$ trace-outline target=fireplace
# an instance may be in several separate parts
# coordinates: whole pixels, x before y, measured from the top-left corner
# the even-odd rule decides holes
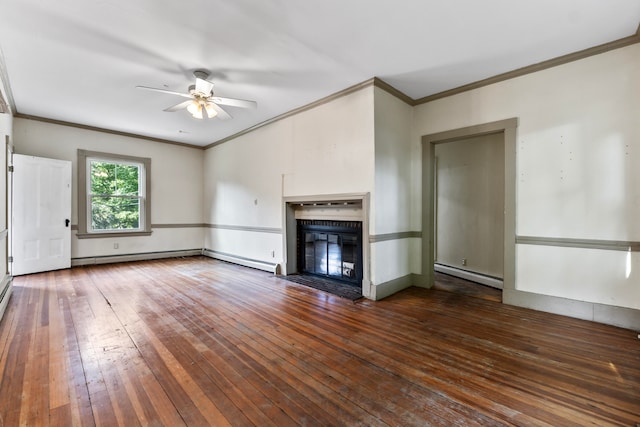
[[[362,279],[362,221],[354,221],[320,220],[308,219],[297,219],[297,248],[298,268],[301,273],[325,277],[360,286]]]
[[[284,259],[280,266],[280,272],[284,275],[300,275],[325,277],[339,280],[345,284],[360,288],[363,296],[369,297],[371,290],[369,259],[369,193],[344,193],[346,194],[296,196],[284,197],[285,222],[284,227]]]

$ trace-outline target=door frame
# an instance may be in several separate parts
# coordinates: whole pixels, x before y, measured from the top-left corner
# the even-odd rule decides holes
[[[503,133],[504,147],[504,204],[504,258],[503,291],[515,290],[515,272],[516,250],[515,234],[516,216],[516,132],[518,124],[517,117],[503,120],[430,134],[422,136],[422,273],[427,286],[432,287],[434,283],[435,241],[435,181],[434,177],[435,167],[435,146],[439,144],[491,134]]]
[[[5,190],[5,223],[6,237],[5,241],[6,259],[6,275],[10,276],[11,273],[12,247],[11,243],[12,235],[11,229],[12,225],[12,213],[13,201],[12,197],[13,193],[13,174],[10,168],[13,164],[13,154],[14,150],[10,140],[9,134],[6,136],[5,151],[5,171],[6,175]]]

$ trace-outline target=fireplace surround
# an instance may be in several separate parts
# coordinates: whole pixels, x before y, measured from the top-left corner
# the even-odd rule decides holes
[[[321,242],[317,244],[321,256],[322,249],[331,245],[340,245],[343,249],[345,245],[344,236],[338,237],[341,233],[329,232],[319,227],[323,227],[323,221],[344,222],[344,224],[353,224],[358,223],[360,239],[359,246],[353,273],[349,272],[351,261],[343,256],[339,262],[334,256],[330,268],[328,262],[329,254],[325,252],[325,267],[321,267],[317,273],[314,267],[314,274],[325,275],[324,271],[331,271],[338,275],[338,269],[342,271],[339,279],[361,288],[363,296],[369,297],[371,293],[369,254],[369,193],[350,193],[348,194],[299,196],[284,197],[284,234],[283,238],[284,250],[284,258],[281,267],[281,274],[285,275],[309,272],[298,252],[299,236],[299,219],[316,228],[312,234],[326,234],[322,236],[309,236],[310,244],[316,245],[316,237]],[[353,245],[347,236],[347,251],[353,250]],[[360,268],[356,268],[358,258],[360,262]],[[332,279],[333,274],[326,275]],[[347,234],[351,227],[347,226]],[[347,257],[352,255],[348,252]],[[326,247],[324,241],[326,237]]]

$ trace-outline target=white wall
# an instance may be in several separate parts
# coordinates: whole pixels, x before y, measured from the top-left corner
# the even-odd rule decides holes
[[[193,249],[203,248],[202,228],[179,228],[180,225],[202,224],[203,150],[158,142],[31,120],[17,118],[14,124],[15,153],[72,161],[72,225],[77,225],[77,149],[151,158],[151,224],[166,225],[170,228],[153,228],[152,236],[78,239],[72,236],[72,258],[78,258]],[[119,249],[113,248],[117,241]]]
[[[220,145],[208,149],[205,154],[205,177],[204,196],[205,222],[214,226],[206,231],[205,248],[220,252],[267,262],[279,263],[283,261],[284,197],[346,193],[364,193],[373,191],[373,166],[374,158],[373,135],[373,88],[369,87],[265,126]]]
[[[420,188],[419,182],[414,179],[416,172],[411,160],[416,153],[412,145],[411,133],[412,123],[412,107],[385,91],[375,87],[375,189],[372,195],[371,233],[376,236],[420,231],[419,212],[415,211],[416,188]],[[420,261],[420,238],[400,237],[387,240],[377,241],[371,245],[372,269],[372,280],[374,284],[380,284],[421,271]]]
[[[413,145],[418,146],[422,135],[515,117],[520,118],[517,133],[517,235],[534,237],[640,241],[640,127],[637,122],[640,115],[640,44],[631,46],[438,100],[416,107]],[[517,245],[516,290],[595,303],[640,309],[640,289],[638,285],[640,256],[636,251],[630,254],[628,264],[626,252],[521,245]],[[631,267],[630,275],[626,275],[627,265]]]

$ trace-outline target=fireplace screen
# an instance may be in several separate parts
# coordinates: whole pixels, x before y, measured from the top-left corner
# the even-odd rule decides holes
[[[319,275],[354,283],[360,285],[362,276],[361,222],[349,221],[298,220],[298,250],[301,272],[310,274]]]

